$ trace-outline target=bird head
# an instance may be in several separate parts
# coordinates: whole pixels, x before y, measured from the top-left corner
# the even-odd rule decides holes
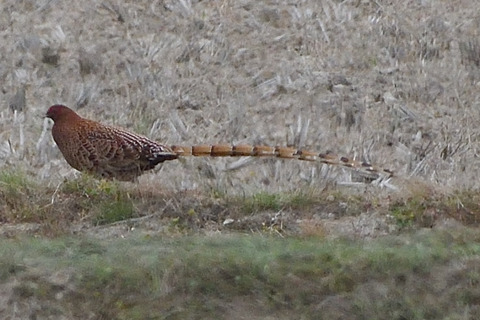
[[[59,121],[60,120],[72,117],[78,117],[78,116],[74,111],[67,107],[63,105],[52,105],[48,110],[45,116],[51,119],[55,122]]]

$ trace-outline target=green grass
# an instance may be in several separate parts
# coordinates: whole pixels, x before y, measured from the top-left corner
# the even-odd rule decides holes
[[[82,238],[68,238],[49,240],[26,238],[5,241],[0,250],[0,254],[7,259],[0,266],[1,282],[6,283],[18,279],[23,280],[14,285],[20,299],[55,300],[55,296],[62,295],[58,304],[72,303],[74,313],[85,309],[111,319],[179,319],[213,317],[228,319],[228,306],[238,301],[246,301],[256,313],[286,319],[293,315],[300,319],[318,317],[328,319],[329,312],[342,312],[349,309],[349,316],[358,319],[388,318],[393,319],[436,319],[440,316],[454,316],[477,303],[479,275],[477,264],[480,253],[480,233],[476,230],[465,229],[457,232],[439,231],[353,242],[346,240],[326,240],[318,238],[282,238],[234,235],[207,237],[160,238],[145,236],[136,236],[125,239],[95,241]],[[322,301],[332,296],[344,298],[344,305],[322,305]],[[57,280],[58,274],[67,273],[67,280]],[[447,285],[448,279],[455,279],[456,286]],[[434,269],[446,278],[439,278],[432,273]],[[435,293],[435,302],[426,298]],[[453,267],[462,260],[462,267]],[[66,282],[56,286],[51,283]],[[457,304],[449,303],[454,298]]]
[[[409,199],[402,202],[396,203],[390,207],[392,216],[395,218],[397,224],[402,228],[406,228],[414,226],[416,220],[422,213],[426,209],[425,204],[421,200],[417,199]]]
[[[28,222],[36,220],[37,215],[38,216],[44,215],[46,202],[45,191],[40,185],[25,172],[19,169],[15,170],[11,169],[5,169],[0,172],[0,203],[2,214],[0,215],[0,219],[4,222],[21,221]]]
[[[428,193],[423,190],[415,190],[392,202],[388,207],[388,213],[393,216],[397,224],[401,229],[405,229],[421,227],[430,227],[434,224],[436,219],[443,218],[452,218],[467,225],[477,225],[480,221],[480,195],[478,190],[467,189],[465,190],[459,190],[446,194],[432,192]]]
[[[109,197],[107,196],[117,197],[121,195],[122,191],[120,185],[117,181],[99,180],[87,174],[82,174],[79,178],[66,181],[64,183],[62,186],[62,191],[66,193],[79,194],[87,198],[100,197]]]
[[[134,204],[129,194],[126,190],[121,188],[120,184],[116,181],[98,180],[86,174],[77,179],[68,181],[63,185],[62,191],[67,194],[74,195],[77,199],[77,205],[83,208],[83,210],[91,212],[92,218],[92,223],[95,225],[109,224],[119,221],[126,220],[135,216]]]
[[[211,192],[204,193],[165,192],[153,189],[137,190],[117,182],[97,180],[87,175],[61,183],[59,187],[42,185],[33,177],[20,170],[5,170],[0,173],[0,197],[3,203],[0,218],[3,222],[14,223],[39,223],[45,234],[51,235],[68,233],[69,224],[82,221],[95,226],[109,224],[147,215],[157,215],[169,219],[170,228],[184,233],[204,228],[207,224],[212,223],[220,226],[225,219],[233,219],[238,222],[228,227],[240,230],[278,232],[297,230],[297,219],[309,220],[313,217],[328,214],[335,218],[354,217],[365,213],[374,212],[391,216],[399,229],[414,229],[420,227],[432,227],[438,221],[444,218],[452,218],[466,225],[479,225],[479,194],[477,190],[470,189],[447,193],[443,193],[424,188],[411,188],[408,193],[390,198],[371,192],[361,194],[337,190],[320,189],[305,187],[293,192],[285,192],[271,193],[263,191],[247,196],[240,196],[217,192],[212,196]]]
[[[243,212],[247,214],[252,214],[264,211],[277,211],[285,209],[304,210],[309,211],[313,208],[320,207],[327,207],[333,203],[344,202],[351,211],[358,211],[361,205],[369,202],[361,197],[344,194],[340,192],[332,192],[308,188],[304,188],[293,192],[271,193],[261,191],[250,196],[239,197],[237,196],[223,197],[227,202],[231,202],[240,207]]]
[[[93,224],[98,225],[114,223],[115,222],[129,219],[135,216],[134,207],[132,201],[128,199],[121,198],[111,203],[108,202],[102,203],[99,209],[99,214],[92,220]]]
[[[284,205],[284,201],[281,196],[277,194],[273,194],[261,192],[249,197],[245,198],[243,202],[243,210],[248,213],[253,213],[261,211],[270,210],[277,211],[281,209]]]

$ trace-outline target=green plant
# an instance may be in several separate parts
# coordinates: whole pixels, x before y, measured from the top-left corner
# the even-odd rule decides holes
[[[248,197],[243,200],[243,210],[248,213],[254,213],[260,211],[264,211],[269,210],[276,211],[280,210],[283,204],[280,194],[272,194],[261,192]]]
[[[113,202],[108,201],[100,202],[99,213],[93,220],[93,225],[98,225],[107,224],[115,222],[132,218],[134,215],[134,207],[132,201],[129,199],[124,199],[120,198],[118,199],[114,199]]]

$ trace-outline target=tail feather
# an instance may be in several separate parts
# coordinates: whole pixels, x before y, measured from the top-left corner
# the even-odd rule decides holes
[[[180,157],[193,156],[228,157],[242,157],[246,156],[257,157],[273,157],[287,159],[294,159],[306,161],[318,161],[327,165],[340,166],[356,169],[372,174],[380,175],[390,177],[394,175],[393,171],[375,166],[369,163],[359,161],[345,157],[340,157],[332,152],[320,153],[307,150],[302,150],[290,147],[285,147],[255,146],[242,144],[240,145],[216,144],[218,145],[210,145],[180,146],[175,145],[171,147],[172,151]]]

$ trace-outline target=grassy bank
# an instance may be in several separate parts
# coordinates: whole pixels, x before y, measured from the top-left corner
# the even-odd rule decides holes
[[[479,184],[480,58],[478,4],[474,1],[254,1],[250,0],[194,1],[31,1],[3,0],[0,6],[1,39],[0,144],[0,319],[332,319],[479,319],[478,256],[480,201]],[[127,128],[167,145],[231,143],[288,146],[345,156],[393,170],[396,176],[383,184],[372,183],[351,170],[302,161],[262,159],[225,159],[195,158],[169,162],[133,184],[96,181],[69,168],[51,137],[51,123],[42,118],[49,106],[59,103],[68,105],[84,117]]]
[[[384,237],[379,239],[354,241],[343,239],[331,240],[315,237],[281,237],[242,235],[220,235],[159,238],[132,234],[126,239],[94,240],[83,237],[72,237],[49,240],[25,237],[3,241],[1,249],[0,276],[5,293],[12,290],[11,299],[2,303],[14,304],[20,309],[28,304],[38,306],[37,315],[45,319],[54,315],[59,319],[190,319],[210,318],[231,319],[344,319],[469,319],[478,312],[477,307],[480,295],[479,283],[480,234],[478,230],[461,228],[453,230],[426,230],[412,234]]]
[[[262,191],[247,195],[230,194],[213,189],[190,191],[176,191],[164,189],[147,189],[138,184],[122,184],[117,182],[97,180],[87,175],[82,175],[78,178],[64,181],[55,186],[45,186],[34,177],[21,170],[4,170],[0,175],[0,196],[2,207],[0,235],[12,236],[28,233],[40,236],[55,237],[88,230],[97,235],[102,229],[109,230],[112,226],[147,229],[166,234],[197,234],[215,231],[234,231],[254,233],[303,236],[308,235],[327,236],[350,224],[355,225],[353,229],[340,233],[351,237],[376,236],[388,233],[440,225],[447,219],[466,226],[477,226],[479,222],[480,196],[477,190],[460,190],[447,192],[420,184],[407,184],[408,188],[394,194],[366,186],[357,190],[335,186],[319,189],[306,186],[295,191],[271,193]],[[381,225],[385,232],[367,234],[364,229],[376,224]],[[26,232],[21,228],[28,224],[31,229]],[[17,231],[8,231],[16,225],[20,226]]]

